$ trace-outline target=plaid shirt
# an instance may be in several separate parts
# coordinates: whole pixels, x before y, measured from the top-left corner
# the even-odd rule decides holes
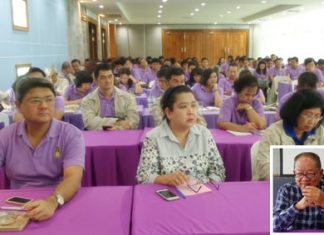
[[[285,231],[293,229],[324,229],[324,209],[319,206],[313,207],[308,207],[301,211],[297,210],[294,206],[298,201],[302,199],[303,195],[299,187],[294,183],[287,183],[280,187],[277,194],[276,204],[274,209],[273,216],[273,227],[274,231]],[[320,180],[319,188],[324,192],[324,181]]]

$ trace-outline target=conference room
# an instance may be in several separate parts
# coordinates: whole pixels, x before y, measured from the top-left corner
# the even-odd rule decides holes
[[[242,1],[146,0],[137,1],[75,0],[42,1],[38,0],[6,0],[1,2],[0,9],[4,19],[1,24],[0,63],[1,78],[0,89],[0,231],[20,231],[24,234],[62,233],[97,234],[270,234],[270,228],[270,145],[320,145],[324,143],[322,85],[324,40],[320,24],[324,7],[321,1],[261,0]],[[11,197],[33,200],[19,205],[10,203]],[[286,111],[296,104],[302,104],[290,112]],[[277,105],[286,95],[285,104]],[[307,97],[307,102],[301,103],[301,97]],[[310,85],[306,92],[300,87]]]

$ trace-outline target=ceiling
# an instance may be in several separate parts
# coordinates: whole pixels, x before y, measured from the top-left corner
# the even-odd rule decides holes
[[[324,0],[167,0],[167,3],[160,0],[80,0],[80,3],[93,12],[97,14],[101,14],[112,23],[127,24],[241,24],[258,23],[290,15],[294,15],[322,8],[324,9]],[[101,4],[104,8],[98,8]],[[158,10],[162,10],[162,13],[158,13]],[[200,5],[204,2],[204,6]]]

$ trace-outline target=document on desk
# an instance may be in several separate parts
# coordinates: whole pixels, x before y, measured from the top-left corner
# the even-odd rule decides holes
[[[245,136],[252,135],[252,133],[248,132],[240,132],[227,130],[227,132],[228,132],[236,136]]]
[[[212,192],[212,190],[205,185],[200,183],[196,183],[198,184],[190,185],[180,185],[176,187],[177,192],[183,197],[191,196],[205,193],[210,192]]]

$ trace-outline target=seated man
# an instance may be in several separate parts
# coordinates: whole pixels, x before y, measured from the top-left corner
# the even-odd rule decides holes
[[[277,197],[273,213],[273,227],[274,231],[285,231],[293,229],[324,229],[324,191],[323,170],[321,166],[321,161],[318,155],[312,152],[304,152],[297,155],[294,160],[294,168],[295,182],[282,185],[278,190]]]
[[[81,106],[82,114],[85,127],[89,130],[101,130],[106,127],[113,129],[137,129],[139,122],[139,116],[135,99],[128,93],[114,86],[114,77],[112,67],[107,64],[99,64],[95,70],[95,81],[98,86],[98,88],[82,99]]]
[[[24,205],[27,210],[27,216],[34,220],[45,220],[51,217],[59,206],[63,206],[64,202],[69,201],[76,193],[80,186],[83,172],[85,157],[85,147],[82,133],[75,127],[67,123],[59,121],[53,118],[55,101],[55,92],[53,86],[48,80],[41,78],[31,78],[21,80],[17,85],[16,93],[17,97],[16,105],[20,112],[24,116],[24,121],[15,123],[0,131],[0,167],[4,166],[12,188],[55,187],[54,191],[48,198],[35,200]]]
[[[159,77],[160,86],[164,91],[172,87],[178,86],[181,85],[185,85],[185,81],[184,72],[182,68],[174,67],[164,67],[159,71],[164,70],[163,75],[164,73],[165,77]],[[163,111],[161,107],[161,101],[162,97],[158,97],[152,105],[151,104],[150,110],[153,116],[155,123],[155,125],[159,125],[162,121],[163,117]],[[197,119],[197,123],[206,126],[206,123],[204,119],[201,115],[198,115]]]
[[[225,100],[223,105],[220,110],[218,121],[218,127],[225,130],[244,132],[254,131],[264,129],[266,126],[266,122],[264,114],[263,106],[255,97],[259,90],[258,82],[256,77],[247,75],[238,79],[234,84],[234,89],[236,94]]]
[[[238,68],[237,64],[233,63],[231,63],[228,67],[227,75],[226,79],[225,77],[220,78],[218,82],[218,88],[221,95],[223,99],[227,97],[232,96],[234,93],[233,87],[234,83],[237,79],[238,75]]]

